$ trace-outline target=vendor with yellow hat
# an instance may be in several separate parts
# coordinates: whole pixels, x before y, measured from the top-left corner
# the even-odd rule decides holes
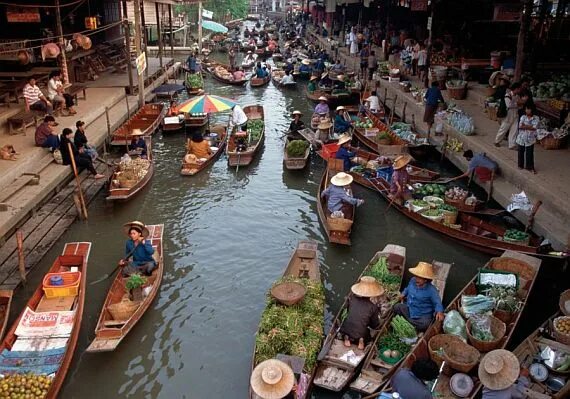
[[[394,171],[392,175],[390,189],[390,195],[395,202],[402,203],[411,197],[411,193],[408,187],[410,178],[408,173],[406,167],[412,159],[408,154],[399,156],[394,160],[393,167]]]
[[[314,112],[318,114],[324,114],[328,115],[330,112],[329,106],[327,102],[328,101],[326,97],[322,96],[318,98],[319,103],[316,106]]]
[[[143,223],[139,221],[134,221],[124,224],[124,231],[129,237],[126,243],[125,251],[126,257],[120,260],[119,265],[122,266],[122,275],[126,277],[136,273],[150,275],[156,267],[156,263],[153,257],[154,251],[151,241],[146,239],[149,235],[149,231]]]
[[[296,385],[294,372],[289,365],[282,361],[275,359],[268,359],[257,365],[252,372],[250,379],[250,384],[255,398],[264,399],[270,399],[295,398],[295,393]]]
[[[482,359],[479,365],[478,372],[478,376],[483,386],[482,399],[521,399],[526,397],[525,390],[530,384],[528,377],[528,370],[520,368],[520,363],[516,356],[512,353],[503,349],[498,349],[487,353]]]
[[[355,153],[350,151],[351,136],[344,134],[339,138],[338,144],[340,146],[335,155],[335,159],[343,160],[343,170],[348,173],[353,165],[352,159],[357,155]]]
[[[437,288],[430,283],[436,277],[432,265],[426,262],[419,262],[417,266],[408,270],[414,275],[400,297],[401,301],[406,300],[406,303],[399,303],[394,306],[394,312],[406,318],[419,331],[426,331],[434,319],[434,314],[437,321],[443,321],[444,317],[443,311],[444,309]]]
[[[347,121],[344,116],[346,111],[344,106],[339,106],[336,108],[336,112],[334,122],[334,128],[335,132],[341,134],[346,132],[350,129],[352,125],[352,121]]]
[[[305,125],[303,121],[301,120],[301,116],[303,115],[300,111],[296,110],[292,112],[293,120],[290,124],[289,128],[289,132],[288,136],[291,138],[296,139],[302,138],[301,137],[298,133],[299,130],[305,129]]]
[[[369,329],[377,329],[380,327],[379,312],[379,307],[371,301],[371,298],[379,297],[384,294],[384,289],[381,285],[374,277],[368,276],[363,276],[357,284],[352,285],[351,290],[352,294],[349,299],[348,306],[348,314],[339,331],[346,347],[350,347],[354,343],[358,345],[358,349],[363,350],[371,335]]]
[[[128,145],[129,155],[138,155],[142,158],[147,158],[147,145],[143,137],[144,133],[139,129],[134,129],[131,133],[131,143]]]
[[[317,86],[316,83],[318,79],[316,75],[315,77],[314,75],[310,77],[309,85],[308,83],[307,87],[307,91],[310,93],[312,93],[316,91],[317,90]]]
[[[344,189],[353,182],[353,177],[345,172],[340,172],[331,178],[331,183],[321,194],[321,198],[327,198],[327,208],[330,213],[341,212],[345,215],[349,215],[352,209],[351,206],[359,206],[364,203],[364,200],[355,198]]]

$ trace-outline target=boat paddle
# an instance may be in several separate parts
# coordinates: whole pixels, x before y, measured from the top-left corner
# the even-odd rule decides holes
[[[95,281],[90,283],[90,285],[94,285],[106,280],[110,277],[115,274],[115,273],[121,266],[120,261],[115,268],[111,273],[105,275],[101,278]],[[124,258],[120,260],[126,261],[133,255],[135,250],[137,246],[136,246],[127,254],[128,255]]]

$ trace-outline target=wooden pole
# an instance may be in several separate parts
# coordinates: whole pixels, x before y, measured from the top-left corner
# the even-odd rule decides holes
[[[516,81],[520,80],[522,73],[523,66],[525,59],[525,44],[527,33],[530,30],[531,14],[533,6],[533,0],[526,0],[523,7],[522,11],[520,27],[518,35],[516,56],[515,65],[514,80]]]
[[[135,31],[135,40],[137,58],[142,53],[141,46],[141,7],[140,0],[134,0],[134,5]],[[142,73],[138,73],[138,89],[139,103],[140,107],[144,106],[144,79]],[[128,98],[127,103],[128,105]]]
[[[26,282],[26,278],[25,261],[23,246],[23,235],[22,231],[18,230],[16,233],[17,244],[18,256],[18,264],[21,280],[24,284]]]
[[[127,119],[130,118],[130,108],[128,99],[128,95],[125,95],[126,106],[127,110]]]
[[[202,12],[202,2],[201,0],[198,4],[198,48],[199,54],[201,54],[202,48],[202,19],[203,21]]]
[[[148,50],[147,52],[148,44],[148,32],[147,30],[144,9],[144,0],[140,0],[140,9],[141,23],[141,27],[143,34],[142,36],[143,40],[143,51],[144,51],[147,62],[147,67],[144,72],[146,77],[148,77]]]
[[[157,26],[158,46],[158,50],[159,64],[162,69],[163,65],[163,46],[161,29],[159,11],[159,4],[158,1],[155,5],[156,20]]]
[[[81,183],[79,177],[77,169],[74,155],[71,143],[68,142],[67,144],[73,170],[77,186],[77,189],[81,207],[82,212],[79,213],[79,215],[82,219],[87,220],[88,218],[87,210],[86,206],[81,187]]]
[[[174,35],[172,21],[172,4],[168,4],[169,20],[170,40],[170,47],[171,57],[174,57]]]
[[[55,0],[56,16],[57,33],[58,37],[59,45],[61,49],[60,59],[63,84],[65,85],[69,84],[69,80],[67,64],[66,57],[65,45],[63,35],[63,31],[61,17],[60,4],[59,0]]]
[[[127,5],[126,0],[122,0],[122,4],[124,24],[124,30],[126,47],[126,51],[127,71],[129,82],[129,93],[132,94],[133,92],[133,75],[132,71],[131,48],[131,42],[130,27],[127,15]]]

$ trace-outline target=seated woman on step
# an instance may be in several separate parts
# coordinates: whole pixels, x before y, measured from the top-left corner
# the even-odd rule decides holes
[[[134,221],[124,225],[124,231],[129,237],[126,243],[125,251],[126,257],[120,260],[119,264],[122,268],[121,273],[125,278],[133,274],[143,274],[150,276],[157,265],[153,257],[154,251],[151,241],[146,239],[149,235],[149,231],[143,223],[138,221]]]

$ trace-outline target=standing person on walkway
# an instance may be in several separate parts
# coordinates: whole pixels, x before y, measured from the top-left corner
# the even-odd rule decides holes
[[[420,44],[420,49],[418,53],[417,65],[419,77],[420,81],[423,82],[427,77],[427,52],[426,48],[424,44]]]
[[[425,108],[423,120],[428,126],[428,131],[427,133],[429,138],[431,132],[431,128],[434,122],[435,115],[437,111],[440,102],[445,103],[444,99],[440,90],[438,81],[433,81],[431,86],[426,92],[425,97]]]
[[[468,167],[466,172],[450,180],[451,181],[458,180],[465,177],[469,177],[473,172],[482,180],[488,181],[492,172],[496,172],[498,166],[496,162],[487,157],[485,153],[474,154],[472,150],[467,150],[463,152],[463,156],[468,162]]]
[[[521,116],[518,124],[519,130],[516,140],[516,144],[518,145],[518,168],[523,170],[523,168],[535,174],[537,173],[534,167],[534,145],[536,142],[536,132],[539,122],[539,117],[534,114],[534,107],[530,104],[526,104],[524,108],[525,114]]]
[[[418,73],[418,63],[419,53],[421,49],[420,43],[416,41],[413,46],[412,51],[412,75],[417,77]]]
[[[350,54],[352,57],[356,57],[358,53],[358,39],[356,31],[356,27],[353,27],[349,35],[350,45]]]
[[[230,70],[230,72],[233,72],[235,70],[236,66],[236,55],[234,50],[232,46],[229,51],[228,54]]]
[[[78,149],[73,142],[73,131],[69,128],[64,128],[60,140],[60,151],[63,165],[72,165],[71,157],[73,157],[79,173],[84,169],[88,169],[95,179],[100,179],[105,177],[105,175],[97,173],[91,157],[85,153],[82,149]]]
[[[370,50],[368,46],[369,45],[364,45],[361,51],[360,52],[360,74],[364,80],[366,77],[367,70],[368,64],[368,58],[370,54]]]
[[[514,82],[507,91],[504,100],[507,114],[502,121],[496,136],[494,145],[497,147],[501,147],[501,142],[508,135],[509,148],[514,149],[516,144],[516,138],[518,127],[518,112],[520,99],[519,95],[521,90],[521,84],[518,82]]]
[[[368,57],[368,64],[367,62],[368,70],[368,80],[372,80],[373,79],[373,75],[377,68],[378,64],[376,57],[375,51],[370,51],[370,53]]]

